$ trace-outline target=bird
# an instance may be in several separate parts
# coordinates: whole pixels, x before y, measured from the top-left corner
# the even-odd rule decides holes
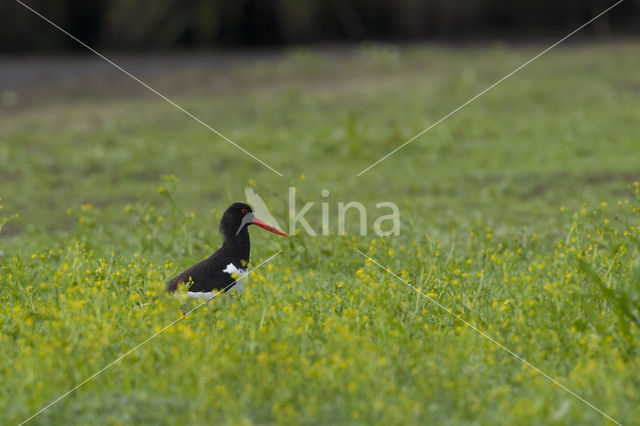
[[[181,284],[190,284],[186,296],[190,298],[208,300],[216,296],[218,292],[234,289],[241,290],[242,286],[238,281],[245,276],[250,257],[250,238],[248,229],[249,225],[256,225],[280,236],[289,237],[286,233],[262,221],[255,216],[251,207],[247,203],[235,202],[228,207],[222,217],[220,224],[220,232],[223,237],[223,245],[210,256],[202,261],[190,267],[173,278],[167,284],[167,292],[175,292]]]

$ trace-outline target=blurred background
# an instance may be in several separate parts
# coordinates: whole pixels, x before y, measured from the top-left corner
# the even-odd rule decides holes
[[[167,210],[168,205],[197,213],[196,225],[215,233],[215,216],[230,202],[244,198],[244,186],[251,183],[281,219],[286,220],[288,186],[298,186],[299,203],[318,200],[322,188],[331,190],[330,202],[358,200],[373,207],[383,199],[407,205],[405,218],[415,215],[417,229],[455,230],[476,221],[531,226],[533,216],[548,219],[563,206],[580,206],[583,202],[617,196],[637,175],[637,134],[640,52],[640,0],[625,0],[556,48],[360,178],[355,175],[616,2],[601,0],[512,1],[500,0],[422,0],[374,1],[352,0],[266,1],[172,0],[24,1],[31,7],[201,119],[281,173],[274,173],[82,46],[14,0],[0,1],[0,195],[3,215],[21,214],[3,228],[2,238],[30,230],[72,230],[81,212],[96,211],[92,223],[112,230],[132,228],[125,214],[136,204]],[[166,196],[167,180],[176,186],[169,205]],[[425,210],[442,213],[422,217]]]
[[[357,42],[367,40],[402,42],[421,40],[462,41],[476,42],[485,39],[505,38],[525,40],[534,38],[555,36],[557,32],[577,27],[613,3],[606,0],[509,1],[505,0],[400,0],[396,1],[340,0],[276,0],[272,1],[256,0],[225,1],[221,0],[103,0],[91,1],[63,0],[59,1],[31,0],[28,4],[91,46],[101,49],[149,50],[279,46],[307,44]],[[0,50],[7,52],[73,51],[81,48],[60,32],[36,30],[42,25],[38,18],[10,0],[5,0],[0,5]],[[639,34],[640,1],[627,0],[612,14],[605,16],[580,33],[580,39]]]

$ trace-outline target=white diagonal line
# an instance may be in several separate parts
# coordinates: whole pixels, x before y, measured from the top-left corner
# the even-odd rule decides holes
[[[615,3],[570,33],[535,56],[479,93],[461,105],[456,108],[434,123],[425,128],[419,133],[363,170],[358,173],[357,176],[361,175],[401,149],[407,145],[456,113],[467,106],[486,93],[519,71],[581,30],[599,18],[624,1],[620,0]]]
[[[69,37],[119,70],[173,106],[234,146],[238,149],[280,176],[284,176],[281,173],[224,135],[167,97],[117,64],[85,43],[74,36],[20,0],[15,1]]]
[[[114,360],[101,369],[84,380],[54,400],[26,419],[21,422],[18,426],[24,425],[31,420],[64,398],[114,365],[130,354],[138,349],[193,312],[212,299],[209,299],[202,302],[160,330]],[[265,263],[269,261],[282,252],[282,249],[256,266],[252,271],[257,269]],[[237,282],[240,277],[221,290],[218,294],[222,293]],[[212,298],[213,300],[217,295]]]
[[[410,287],[436,305],[447,312],[456,319],[460,321],[514,357],[547,379],[584,403],[611,421],[621,426],[621,423],[616,420],[579,395],[556,380],[532,364],[524,358],[511,350],[479,329],[477,327],[455,314],[449,309],[424,293],[418,288],[408,282],[397,275],[388,268],[385,267],[369,256],[361,251],[356,249],[361,255],[370,260],[383,270],[389,273],[406,285]]]

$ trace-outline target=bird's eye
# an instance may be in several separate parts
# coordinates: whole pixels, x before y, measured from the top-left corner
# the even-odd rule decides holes
[[[241,210],[242,214],[246,214],[248,213],[248,209],[244,208]]]

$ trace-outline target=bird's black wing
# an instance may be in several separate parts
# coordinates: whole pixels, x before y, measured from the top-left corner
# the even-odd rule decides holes
[[[218,291],[228,288],[235,280],[231,275],[222,271],[227,267],[220,262],[214,261],[210,258],[202,261],[181,273],[170,281],[167,286],[167,291],[174,291],[178,288],[179,284],[192,282],[188,290],[191,292],[210,292],[214,290]]]

